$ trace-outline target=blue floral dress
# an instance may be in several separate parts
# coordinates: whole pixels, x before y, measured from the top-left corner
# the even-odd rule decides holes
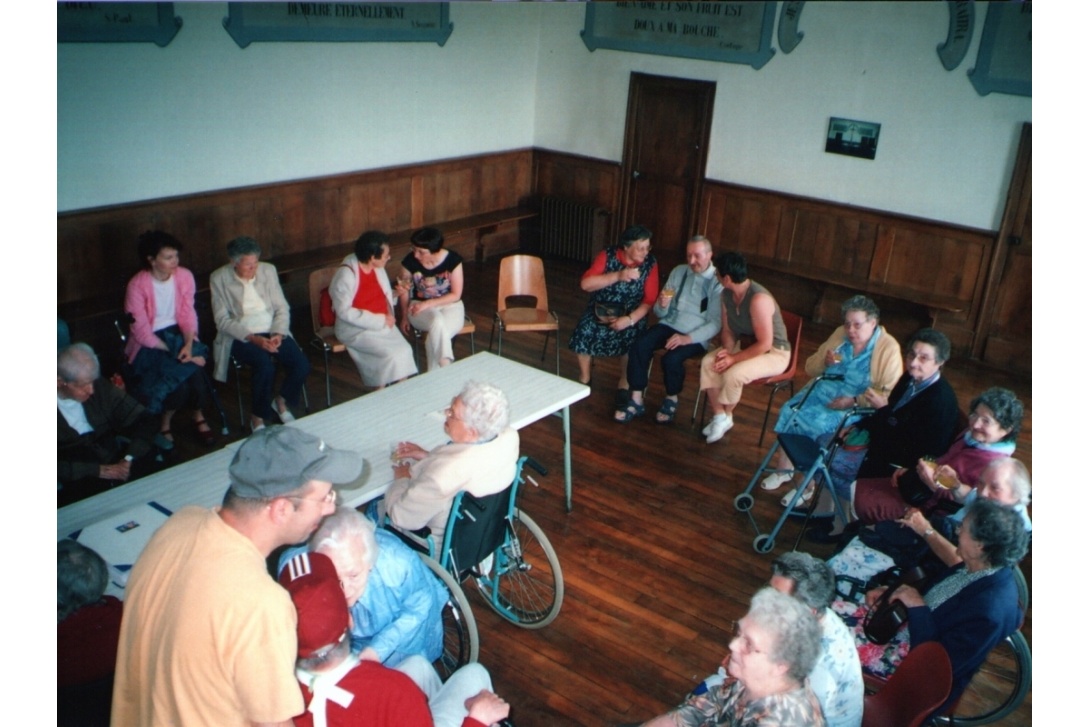
[[[595,314],[595,304],[607,304],[619,307],[624,315],[642,304],[647,277],[656,266],[655,256],[649,254],[638,269],[640,274],[636,280],[614,283],[594,292],[582,316],[577,323],[569,342],[569,349],[578,354],[586,354],[597,357],[614,357],[626,354],[637,335],[647,328],[646,316],[628,328],[619,331],[613,330],[608,324],[600,323]],[[615,247],[607,250],[605,272],[616,272],[626,268],[618,253],[620,248]]]

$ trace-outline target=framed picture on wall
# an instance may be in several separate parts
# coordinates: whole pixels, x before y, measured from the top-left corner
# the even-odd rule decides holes
[[[872,160],[875,158],[879,133],[881,125],[877,123],[854,120],[836,117],[830,117],[825,148],[826,153],[834,153]]]

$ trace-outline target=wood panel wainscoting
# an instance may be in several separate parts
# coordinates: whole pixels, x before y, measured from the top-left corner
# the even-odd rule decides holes
[[[881,300],[901,301],[924,308],[925,318],[949,335],[955,351],[962,355],[970,352],[996,239],[995,233],[719,182],[707,182],[701,206],[701,232],[724,248],[738,249],[753,266],[802,279],[818,292],[812,316],[824,322],[838,322],[840,302],[854,292],[863,292]]]
[[[135,251],[136,236],[148,229],[167,229],[186,245],[181,261],[197,275],[202,331],[212,332],[207,284],[209,274],[225,262],[224,245],[237,235],[251,235],[264,247],[263,259],[278,265],[287,297],[293,305],[306,306],[308,271],[341,260],[361,231],[374,228],[391,232],[395,261],[405,254],[411,229],[434,224],[446,232],[449,247],[477,262],[519,249],[534,251],[538,239],[537,210],[541,196],[554,195],[610,211],[608,241],[620,234],[621,165],[615,162],[545,149],[522,149],[387,168],[219,191],[58,214],[58,315],[69,322],[75,339],[115,347],[112,322],[121,308],[125,283],[140,266]],[[973,351],[991,264],[996,253],[996,233],[706,179],[701,199],[697,232],[707,235],[719,250],[736,249],[744,254],[784,307],[824,323],[838,322],[840,301],[858,291],[873,295],[886,312],[902,313],[897,336],[930,321],[948,334],[958,355]]]
[[[85,340],[96,347],[113,345],[112,322],[121,309],[126,282],[140,268],[135,239],[147,229],[164,229],[183,243],[182,263],[197,277],[201,330],[211,339],[208,275],[226,262],[225,244],[239,235],[253,236],[263,248],[263,259],[278,265],[287,297],[294,306],[306,304],[306,277],[311,269],[334,263],[350,252],[353,242],[364,229],[380,229],[391,233],[395,261],[407,252],[410,230],[431,224],[444,229],[448,245],[470,261],[519,249],[520,224],[537,213],[531,206],[533,150],[523,149],[402,166],[196,194],[58,214],[58,315],[68,321],[75,340]]]

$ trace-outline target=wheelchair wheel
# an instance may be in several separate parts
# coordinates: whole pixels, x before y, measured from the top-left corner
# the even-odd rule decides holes
[[[736,496],[733,503],[736,510],[742,512],[747,512],[754,506],[754,499],[752,495],[748,493],[743,493]]]
[[[989,724],[1005,717],[1020,707],[1031,687],[1031,655],[1028,643],[1021,632],[1015,632],[992,650],[987,659],[968,686],[959,701],[953,715],[942,716],[938,720],[938,724],[966,727]]]
[[[463,591],[451,574],[441,567],[437,561],[423,554],[418,554],[425,563],[442,582],[450,595],[442,611],[444,638],[443,651],[438,661],[434,664],[438,673],[444,681],[457,669],[468,663],[477,661],[479,654],[479,637],[475,619],[468,601]]]
[[[563,596],[563,577],[556,553],[544,532],[529,516],[516,509],[510,522],[510,529],[504,543],[496,552],[491,572],[488,577],[475,579],[481,594],[490,607],[503,617],[522,627],[533,629],[541,628],[552,622],[560,612]]]

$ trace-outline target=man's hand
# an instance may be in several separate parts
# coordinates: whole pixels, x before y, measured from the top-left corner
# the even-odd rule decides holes
[[[126,481],[130,474],[130,462],[126,460],[122,460],[116,463],[100,465],[99,470],[99,476],[101,479],[122,481]]]
[[[666,342],[665,347],[668,351],[692,343],[692,337],[686,334],[675,333]]]
[[[483,690],[476,695],[467,699],[464,703],[469,717],[487,725],[491,725],[509,716],[510,710],[510,705],[497,695],[487,690]]]

